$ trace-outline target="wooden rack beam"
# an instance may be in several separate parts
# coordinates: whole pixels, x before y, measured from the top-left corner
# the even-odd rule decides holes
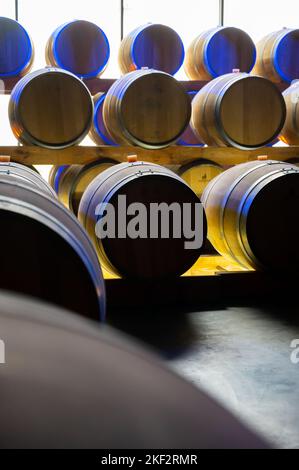
[[[207,159],[212,160],[224,166],[228,166],[257,159],[260,156],[266,156],[270,159],[286,161],[291,158],[299,158],[299,146],[287,147],[267,147],[255,150],[240,150],[228,147],[202,147],[173,146],[159,150],[147,150],[142,148],[129,146],[114,147],[110,146],[76,146],[61,150],[54,150],[46,149],[34,146],[0,146],[0,156],[10,156],[13,161],[28,164],[42,165],[85,164],[95,161],[104,157],[115,158],[121,162],[126,161],[129,155],[136,155],[140,161],[148,161],[164,165],[181,165],[192,161],[196,159]]]

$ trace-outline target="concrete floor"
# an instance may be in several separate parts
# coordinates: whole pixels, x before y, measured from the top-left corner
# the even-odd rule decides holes
[[[244,307],[228,307],[213,311],[205,310],[193,313],[153,312],[146,314],[139,312],[113,320],[112,324],[126,331],[156,349],[168,365],[188,380],[206,390],[232,412],[269,441],[275,448],[299,448],[299,364],[295,365],[291,361],[291,342],[299,337],[299,319],[298,310],[291,307],[252,308]]]

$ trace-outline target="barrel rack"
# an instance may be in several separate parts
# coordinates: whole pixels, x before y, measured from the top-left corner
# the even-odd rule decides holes
[[[123,279],[116,279],[106,275],[106,282],[108,302],[108,308],[112,310],[120,308],[143,308],[145,298],[148,307],[158,309],[192,306],[196,307],[221,301],[251,298],[264,298],[268,296],[275,297],[286,292],[290,292],[292,284],[295,286],[297,282],[294,276],[287,276],[283,273],[269,274],[243,270],[237,266],[227,262],[220,256],[203,256],[199,261],[184,277],[166,281],[143,281]],[[38,165],[86,164],[105,157],[112,157],[122,162],[127,160],[128,155],[137,155],[138,160],[150,161],[156,163],[168,165],[181,165],[200,158],[210,159],[224,166],[229,166],[248,161],[254,160],[260,157],[284,161],[299,157],[299,147],[268,147],[256,150],[239,150],[234,148],[192,147],[174,146],[159,150],[150,150],[129,146],[114,147],[104,146],[95,147],[76,146],[61,150],[51,150],[37,147],[25,146],[0,146],[0,156],[8,156],[15,162]],[[298,292],[296,287],[293,292]]]

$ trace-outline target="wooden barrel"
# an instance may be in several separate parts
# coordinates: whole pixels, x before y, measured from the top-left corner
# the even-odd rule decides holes
[[[284,82],[287,83],[291,83],[295,79],[299,79],[299,29],[292,29],[284,28],[284,29],[270,33],[257,43],[257,58],[253,73],[267,78],[276,83]]]
[[[185,54],[183,42],[178,34],[170,27],[160,24],[147,24],[139,27],[128,34],[123,40],[120,46],[118,60],[121,72],[124,74],[146,67],[150,69],[159,70],[174,75],[181,67],[183,63]]]
[[[59,203],[52,195],[47,194],[21,178],[10,175],[0,174],[0,224],[6,229],[0,231],[0,245],[8,249],[1,249],[1,287],[7,290],[24,293],[64,307],[91,318],[96,319],[104,318],[105,312],[105,288],[101,270],[96,253],[86,233],[74,216]],[[32,171],[31,179],[38,177]]]
[[[0,162],[0,177],[6,177],[14,181],[18,181],[24,184],[26,184],[45,193],[47,195],[56,199],[57,197],[55,192],[39,173],[32,169],[28,166],[16,163],[10,162]]]
[[[249,73],[255,64],[256,54],[255,44],[247,33],[235,27],[217,27],[203,32],[193,40],[187,51],[184,66],[187,76],[192,80],[210,80],[217,77],[231,72],[235,69]]]
[[[198,159],[180,167],[178,173],[181,178],[188,184],[200,199],[205,188],[209,183],[213,179],[217,176],[224,171],[222,167],[215,162],[203,159]]]
[[[83,194],[79,208],[78,216],[79,220],[86,229],[94,243],[101,262],[105,269],[114,274],[134,278],[161,278],[179,276],[191,268],[202,252],[202,245],[206,237],[206,221],[198,197],[180,177],[163,167],[151,163],[137,162],[117,165],[105,171],[95,178]],[[100,219],[98,211],[103,203],[108,203],[112,206],[117,218],[118,230],[105,238],[99,233],[97,225]],[[193,224],[198,217],[198,226],[197,235],[202,238],[201,243],[193,249],[189,249],[186,245],[186,233],[182,230],[183,204],[189,205]],[[136,203],[143,204],[139,214],[143,218],[136,230],[141,230],[141,235],[135,234],[128,236],[128,224],[133,218],[125,215],[131,206]],[[157,205],[162,204],[161,224],[155,219],[151,218],[152,204]],[[171,204],[176,204],[180,214],[178,221],[174,213],[173,220],[165,219],[169,215],[167,211]],[[162,231],[160,225],[168,220],[169,224],[167,237],[167,229]],[[122,201],[118,202],[121,195]]]
[[[192,104],[192,115],[191,124],[195,133],[204,142],[209,145],[224,146],[231,146],[242,149],[252,149],[262,147],[273,141],[280,132],[285,121],[286,109],[282,94],[273,83],[266,79],[242,73],[233,73],[216,78],[203,87],[194,98]]]
[[[265,444],[231,414],[206,394],[166,368],[155,356],[133,341],[111,328],[99,329],[92,324],[61,309],[21,297],[17,297],[0,292],[0,330],[7,347],[7,366],[1,365],[0,447],[6,449],[144,449],[182,449],[213,448],[256,449],[267,448]]]
[[[103,108],[103,116],[105,125],[113,140],[120,144],[132,144],[151,149],[162,148],[176,142],[189,124],[191,112],[191,106],[189,97],[180,83],[167,73],[151,70],[142,70],[129,73],[114,83],[107,93]]]
[[[61,177],[58,189],[58,197],[61,202],[77,216],[79,206],[83,193],[91,182],[100,174],[107,169],[118,163],[117,161],[107,158],[102,158],[101,160],[87,165],[72,165],[68,167]]]
[[[94,114],[93,121],[92,125],[90,129],[89,136],[95,144],[100,145],[117,145],[113,140],[108,132],[103,119],[103,109],[104,101],[106,97],[106,93],[99,93],[93,97],[94,103]]]
[[[0,17],[0,79],[10,78],[11,77],[22,76],[29,72],[32,66],[34,58],[34,49],[32,41],[27,32],[21,24],[9,18],[4,17]]]
[[[48,181],[50,185],[54,190],[57,195],[59,191],[59,187],[62,176],[69,166],[70,165],[53,165],[49,173]]]
[[[275,270],[296,270],[299,262],[299,256],[295,248],[299,238],[299,169],[294,165],[277,161],[255,161],[235,166],[216,177],[206,188],[201,199],[206,211],[208,223],[208,238],[220,254],[247,268]]]
[[[110,49],[108,40],[105,34],[101,28],[95,24],[84,20],[75,20],[62,25],[57,28],[50,37],[46,46],[46,60],[47,64],[67,70],[82,78],[90,78],[100,76],[105,70],[109,60],[110,54]]]
[[[286,118],[284,126],[279,136],[280,140],[289,145],[299,145],[299,82],[296,82],[293,84],[283,92],[283,96],[285,101],[286,107]]]
[[[79,143],[88,134],[93,116],[93,104],[91,96],[86,86],[74,74],[58,69],[46,68],[29,74],[18,82],[12,92],[9,104],[9,116],[12,129],[15,136],[21,143],[49,148],[65,148]]]
[[[186,129],[180,137],[179,139],[176,143],[176,145],[189,146],[197,146],[201,147],[205,144],[199,140],[198,136],[196,136],[192,128],[191,124],[189,124]],[[193,100],[197,93],[197,91],[189,91],[187,92],[190,98],[191,104]]]

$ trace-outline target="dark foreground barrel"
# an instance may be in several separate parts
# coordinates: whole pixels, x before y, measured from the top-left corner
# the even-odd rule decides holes
[[[48,196],[56,198],[57,197],[55,192],[44,179],[41,175],[34,170],[29,167],[25,165],[20,164],[11,162],[6,163],[0,162],[0,177],[4,176],[11,179],[13,181],[17,181],[21,183],[26,184],[45,193]]]
[[[206,219],[199,199],[183,180],[172,172],[161,166],[143,162],[117,165],[107,170],[94,179],[84,193],[79,207],[78,218],[89,234],[93,241],[103,266],[113,274],[118,274],[125,277],[148,278],[158,278],[179,276],[192,267],[202,252],[202,246],[206,236]],[[110,203],[109,220],[106,228],[107,236],[100,229],[102,221],[104,226],[106,204]],[[188,235],[188,230],[192,230],[196,226],[194,233]],[[191,247],[186,241],[194,241]]]
[[[118,59],[120,68],[123,74],[146,67],[150,69],[156,69],[174,75],[182,66],[184,59],[184,45],[179,35],[174,30],[167,26],[160,24],[146,24],[135,29],[124,38],[120,46]]]
[[[1,338],[7,346],[7,366],[1,364],[0,447],[6,449],[148,449],[265,448],[266,444],[211,398],[167,369],[154,356],[119,334],[110,329],[100,330],[82,319],[57,308],[1,293],[0,298],[0,324]]]
[[[215,162],[203,159],[198,159],[188,164],[181,166],[178,172],[179,176],[188,184],[200,199],[205,188],[209,183],[212,180],[217,176],[224,171],[222,167]]]
[[[216,78],[203,87],[194,98],[192,104],[192,117],[191,122],[193,129],[202,141],[209,145],[224,146],[231,146],[242,149],[258,148],[271,143],[280,132],[284,124],[286,112],[285,104],[281,93],[273,83],[266,79],[241,73],[233,73]]]
[[[299,145],[299,105],[298,107],[299,99],[299,82],[295,82],[295,83],[285,90],[283,94],[286,106],[286,118],[284,126],[279,137],[281,141],[289,145]]]
[[[103,108],[103,116],[105,125],[113,140],[120,144],[129,144],[138,145],[148,149],[162,148],[176,142],[189,124],[191,112],[190,100],[182,85],[169,74],[153,70],[142,70],[130,73],[115,82],[107,93]]]
[[[27,32],[21,24],[9,18],[4,17],[0,17],[0,79],[3,79],[12,77],[25,75],[31,69],[34,58],[34,51],[33,44]]]
[[[108,158],[104,158],[99,161],[88,165],[71,165],[64,171],[59,183],[58,192],[58,197],[61,202],[77,216],[79,206],[83,193],[91,182],[101,173],[119,162]]]
[[[9,116],[12,129],[14,134],[19,141],[25,144],[34,145],[50,148],[63,148],[77,144],[88,134],[93,116],[93,104],[91,96],[86,86],[74,75],[64,70],[47,68],[29,74],[18,82],[12,92],[9,107]]]
[[[276,83],[283,82],[290,83],[295,79],[299,79],[299,29],[292,29],[284,28],[284,29],[270,33],[257,43],[257,59],[256,64],[253,70],[254,74],[260,75],[265,77]]]
[[[192,128],[191,124],[190,123],[184,132],[176,143],[177,145],[188,146],[203,146],[204,144],[195,134]],[[193,100],[197,93],[197,91],[189,91],[188,94],[191,102],[191,104]]]
[[[26,182],[22,178],[0,174],[0,222],[2,229],[0,233],[1,257],[1,288],[30,295],[67,308],[88,317],[96,319],[104,318],[105,310],[105,289],[100,266],[94,249],[86,233],[72,214],[63,207],[54,197]],[[38,176],[32,171],[32,178]]]
[[[109,60],[110,52],[109,42],[105,34],[101,28],[95,24],[84,20],[75,20],[59,26],[53,33],[49,39],[46,48],[46,60],[47,64],[67,70],[82,78],[90,78],[99,76],[104,72]]]
[[[235,69],[249,73],[255,64],[256,54],[255,44],[247,33],[235,27],[218,27],[203,32],[194,39],[187,51],[184,66],[187,76],[192,80],[210,80],[217,77],[231,72]]]
[[[100,145],[116,145],[116,144],[111,137],[104,123],[103,116],[103,109],[104,101],[106,97],[106,93],[99,93],[93,97],[94,103],[94,116],[92,125],[90,129],[89,136],[95,144]]]
[[[208,222],[208,235],[209,239],[219,253],[248,268],[279,270],[296,270],[299,262],[299,256],[296,247],[299,235],[299,168],[284,162],[272,161],[255,161],[236,166],[226,171],[214,179],[204,191],[202,201],[206,211]]]

